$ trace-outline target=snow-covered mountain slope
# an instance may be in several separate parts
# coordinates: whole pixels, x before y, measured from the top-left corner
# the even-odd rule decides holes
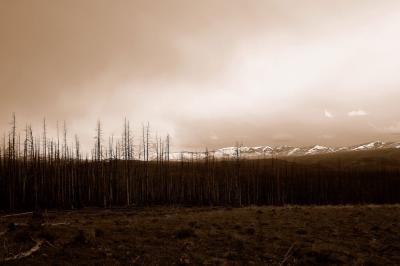
[[[242,158],[259,158],[295,156],[309,156],[323,154],[343,152],[355,152],[390,148],[395,149],[400,149],[400,142],[389,142],[375,141],[348,147],[330,147],[318,145],[302,147],[284,146],[270,147],[272,146],[261,146],[249,147],[245,146],[237,147],[226,147],[211,151],[206,152],[204,151],[192,152],[190,151],[174,152],[169,153],[169,160],[175,161],[186,160],[196,160],[208,158],[225,159],[231,159],[239,157]],[[152,153],[148,155],[150,160],[157,160],[157,155]],[[163,159],[167,158],[166,154],[164,154]]]
[[[170,154],[170,160],[180,160],[203,159],[209,156],[219,159],[230,158],[237,158],[238,155],[242,158],[259,158],[277,156],[275,157],[296,156],[306,156],[331,153],[339,152],[360,151],[374,150],[388,148],[396,148],[400,149],[400,142],[389,142],[376,141],[347,147],[329,147],[318,145],[302,147],[284,146],[270,147],[272,146],[261,146],[249,147],[245,146],[237,147],[226,147],[218,149],[214,151],[204,152],[179,152]]]
[[[381,141],[376,141],[374,142],[368,143],[360,145],[355,146],[351,148],[351,150],[356,151],[361,150],[365,150],[376,149],[384,147],[386,143]]]
[[[334,150],[333,148],[317,145],[307,151],[305,154],[308,155],[316,154],[325,153],[333,152]]]

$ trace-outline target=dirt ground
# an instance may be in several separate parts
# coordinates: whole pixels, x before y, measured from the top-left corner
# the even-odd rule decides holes
[[[342,265],[400,265],[400,205],[366,206],[304,206],[227,208],[221,207],[210,208],[154,207],[107,210],[99,209],[85,209],[77,211],[47,212],[41,217],[33,217],[29,213],[16,216],[0,215],[0,265],[11,265]]]

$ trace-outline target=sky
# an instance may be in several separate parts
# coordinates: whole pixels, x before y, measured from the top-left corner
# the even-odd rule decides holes
[[[400,74],[400,1],[350,0],[325,1],[297,0],[204,0],[200,1],[170,0],[156,1],[114,0],[35,0],[2,0],[0,6],[0,132],[7,132],[12,112],[16,113],[19,130],[31,122],[39,134],[42,121],[46,117],[49,134],[54,134],[57,121],[66,121],[69,136],[79,135],[83,144],[88,146],[92,144],[97,119],[102,121],[104,135],[120,135],[125,117],[130,120],[137,136],[143,123],[150,122],[151,133],[160,135],[171,134],[173,149],[191,150],[231,146],[238,142],[248,146],[313,145],[345,146],[375,140],[400,141]]]

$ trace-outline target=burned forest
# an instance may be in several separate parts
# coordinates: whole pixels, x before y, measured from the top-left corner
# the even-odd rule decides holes
[[[47,139],[46,120],[43,121],[43,129],[39,136],[34,135],[31,126],[27,125],[22,133],[17,130],[16,119],[14,115],[8,135],[4,135],[0,151],[0,209],[11,212],[41,209],[78,209],[84,207],[101,207],[108,208],[117,207],[158,205],[175,206],[228,206],[304,204],[322,205],[333,204],[373,204],[400,203],[400,168],[381,163],[374,167],[342,166],[340,157],[328,166],[318,163],[306,163],[302,160],[279,158],[279,157],[251,159],[241,158],[240,153],[233,159],[224,159],[216,158],[211,154],[199,159],[191,158],[170,159],[170,137],[161,138],[151,136],[148,123],[142,126],[142,136],[136,136],[138,140],[134,139],[129,122],[125,120],[120,138],[110,137],[108,143],[105,143],[100,121],[97,123],[93,148],[90,154],[82,154],[78,136],[74,137],[73,144],[70,146],[65,123],[58,129],[56,139]]]

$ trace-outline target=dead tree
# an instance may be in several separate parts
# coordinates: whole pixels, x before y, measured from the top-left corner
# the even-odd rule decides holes
[[[47,137],[46,124],[46,120],[44,117],[43,122],[43,155],[46,160],[47,154]]]
[[[67,129],[65,120],[64,119],[63,126],[63,158],[66,159],[67,159],[68,154],[67,137]]]
[[[95,158],[98,162],[99,161],[102,159],[102,145],[101,138],[102,140],[101,122],[99,121],[98,120],[96,128],[96,132],[95,143],[96,143],[95,150]]]
[[[16,158],[16,153],[15,149],[16,143],[16,120],[15,113],[13,113],[12,116],[11,127],[11,131],[9,137],[9,158],[11,158],[13,160],[17,159]]]
[[[80,160],[80,145],[79,138],[77,134],[75,134],[75,158],[78,160]]]
[[[131,150],[130,152],[131,146],[131,142],[130,131],[129,122],[125,117],[124,126],[123,143],[124,157],[124,161],[125,175],[124,173],[126,184],[126,203],[128,207],[130,204],[130,170]]]

